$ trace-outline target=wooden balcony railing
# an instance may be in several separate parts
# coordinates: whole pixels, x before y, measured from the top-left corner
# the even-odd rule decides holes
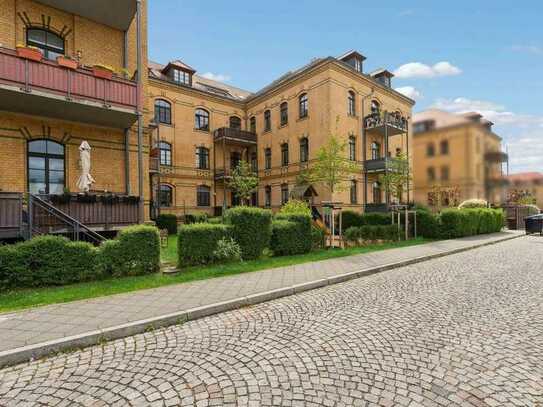
[[[0,238],[11,238],[22,237],[23,233],[23,194],[19,193],[0,192]]]

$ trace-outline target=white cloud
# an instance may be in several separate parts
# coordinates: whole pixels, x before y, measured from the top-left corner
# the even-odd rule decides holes
[[[515,45],[511,47],[512,50],[516,52],[521,52],[539,55],[543,55],[543,48],[542,46],[532,45]]]
[[[462,70],[447,61],[441,61],[432,66],[419,62],[413,62],[402,65],[394,71],[395,76],[399,78],[430,78],[444,76],[453,76],[461,74]]]
[[[224,74],[216,74],[209,72],[207,72],[202,75],[201,76],[207,79],[208,79],[220,82],[226,82],[231,80],[231,76]]]
[[[394,89],[397,91],[410,98],[414,100],[418,100],[422,98],[423,98],[423,96],[421,92],[415,88],[411,86],[403,86],[405,87],[401,87]]]

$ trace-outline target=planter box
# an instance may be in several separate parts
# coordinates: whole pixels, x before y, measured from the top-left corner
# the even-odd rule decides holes
[[[92,69],[93,71],[93,75],[96,77],[103,79],[111,80],[112,78],[113,72],[104,68],[94,66]]]
[[[17,47],[17,55],[20,57],[30,60],[34,61],[39,62],[41,61],[43,56],[40,50],[38,49],[23,47]]]
[[[76,70],[78,67],[78,61],[67,58],[63,56],[59,56],[58,58],[57,56],[57,63],[61,66],[65,67],[69,69]]]

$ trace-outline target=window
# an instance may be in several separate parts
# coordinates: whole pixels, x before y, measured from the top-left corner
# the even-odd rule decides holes
[[[349,139],[349,159],[352,161],[356,161],[356,139],[354,136],[350,136]]]
[[[380,144],[376,142],[372,142],[371,147],[371,159],[374,160],[379,159],[380,157]]]
[[[203,109],[197,109],[195,113],[195,128],[196,130],[209,131],[209,112]]]
[[[300,118],[304,118],[308,116],[308,98],[307,94],[303,93],[305,94],[300,95],[299,100],[299,116]]]
[[[255,207],[258,206],[258,193],[256,192],[252,192],[251,195],[250,202],[251,206]]]
[[[36,140],[28,142],[28,184],[29,192],[33,194],[62,194],[64,189],[65,181],[65,150],[63,145],[50,140]]]
[[[210,187],[203,185],[201,185],[197,187],[197,206],[200,207],[209,207],[210,205]]]
[[[284,166],[288,166],[289,162],[289,147],[287,143],[285,143],[281,145],[281,165]]]
[[[441,167],[441,180],[446,181],[450,180],[449,179],[449,168],[448,166],[445,166]]]
[[[204,147],[197,147],[196,150],[196,167],[199,169],[205,170],[209,169],[209,149],[208,149]]]
[[[440,142],[440,153],[443,155],[447,155],[449,152],[449,145],[448,140],[444,140]]]
[[[171,207],[173,202],[173,189],[170,185],[161,184],[160,187],[158,200],[159,200],[160,207]]]
[[[53,32],[42,29],[31,28],[27,30],[27,45],[39,48],[45,59],[56,60],[57,57],[65,54],[65,46],[63,38]]]
[[[192,84],[191,83],[191,76],[188,72],[177,69],[173,69],[173,80],[177,83],[188,85]]]
[[[308,139],[305,137],[300,140],[300,162],[304,163],[308,161],[309,157],[309,148]]]
[[[288,124],[288,104],[287,102],[283,102],[280,106],[280,125],[283,126],[287,124]]]
[[[256,152],[252,152],[251,155],[251,170],[256,173],[258,170],[257,154]]]
[[[271,207],[271,195],[272,191],[271,186],[266,186],[265,189],[265,206],[267,207]]]
[[[281,203],[282,205],[287,203],[289,199],[289,195],[288,184],[282,184],[281,187]]]
[[[376,182],[373,183],[372,187],[373,203],[375,204],[379,204],[382,202],[382,198],[381,187],[380,183],[376,181]]]
[[[271,114],[270,110],[266,110],[264,113],[264,131],[270,131],[271,129]]]
[[[229,126],[232,130],[233,129],[241,130],[241,120],[239,117],[235,116],[231,116],[229,120]]]
[[[380,104],[376,100],[372,100],[371,105],[371,113],[376,115],[380,114]]]
[[[427,146],[426,153],[428,157],[433,157],[435,154],[435,147],[433,143],[429,143]]]
[[[266,148],[265,151],[265,168],[266,170],[270,170],[272,165],[272,157],[271,148]]]
[[[250,118],[250,132],[255,133],[256,133],[256,116],[255,118],[254,116]]]
[[[353,116],[357,115],[356,114],[355,95],[356,94],[352,91],[349,91],[348,94],[348,115]]]
[[[158,98],[155,102],[155,119],[154,117],[155,122],[165,124],[171,124],[171,104],[166,101]]]
[[[162,141],[159,143],[160,161],[160,165],[171,166],[172,164],[172,157],[171,144],[167,142]]]
[[[238,167],[241,161],[241,153],[239,152],[232,152],[230,158],[230,169],[233,170]]]
[[[427,170],[427,175],[428,181],[435,181],[436,178],[435,173],[435,169],[432,167],[428,167]]]
[[[232,191],[231,194],[231,206],[238,206],[241,204],[241,200],[239,196],[239,195]]]
[[[350,200],[351,204],[356,204],[357,202],[357,184],[356,180],[352,180],[351,182],[350,189]]]

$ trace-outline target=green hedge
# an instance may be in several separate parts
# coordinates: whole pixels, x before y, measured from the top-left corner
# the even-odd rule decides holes
[[[176,234],[177,232],[177,216],[174,214],[162,214],[157,217],[156,224],[157,226],[160,230],[167,229],[169,234]]]
[[[392,241],[398,240],[398,225],[364,225],[359,227],[351,227],[346,230],[344,234],[344,237],[346,241],[352,244],[357,244],[363,241],[373,241],[377,240]]]
[[[444,210],[438,215],[434,215],[425,210],[417,210],[417,231],[418,235],[428,238],[450,239],[482,234],[499,232],[503,228],[505,219],[502,209],[458,209],[450,208]]]
[[[107,241],[97,248],[86,242],[73,242],[63,237],[55,236],[40,236],[25,242],[7,246],[0,246],[0,289],[7,289],[63,285],[112,277],[150,273],[158,271],[160,264],[160,246],[158,230],[154,227],[140,225],[124,229],[115,240]]]
[[[214,259],[213,253],[216,250],[218,241],[222,239],[230,236],[230,227],[220,224],[196,223],[195,224],[183,225],[179,228],[178,237],[178,263],[179,267],[194,265],[211,263]]]
[[[392,222],[390,214],[384,213],[359,213],[351,210],[347,210],[342,212],[342,230],[346,230],[351,227],[360,227],[364,225],[390,225]]]
[[[305,253],[299,246],[297,239],[292,239],[292,237],[297,235],[299,231],[299,225],[294,222],[282,219],[272,221],[272,231],[270,247],[276,257],[277,256],[291,255]]]
[[[207,222],[208,218],[208,217],[207,213],[203,212],[193,212],[195,213],[185,215],[184,220],[186,224],[190,224],[197,223]]]
[[[245,260],[255,259],[261,256],[264,250],[269,247],[271,235],[271,229],[272,213],[268,210],[252,207],[239,206],[226,211],[225,216],[225,223],[231,226],[232,236],[240,246],[242,251],[242,258]]]
[[[274,233],[274,227],[272,223],[271,247],[275,255],[296,254],[301,254],[310,252],[312,248],[312,232],[311,217],[306,214],[295,213],[289,214],[282,214],[280,213],[275,216],[276,221],[285,221],[293,223],[296,227],[292,230],[289,225],[288,229],[290,229],[289,234],[285,236],[281,233]],[[275,241],[279,236],[286,239],[284,242],[279,242]],[[275,251],[274,247],[278,247],[282,249]],[[286,245],[290,248],[287,250],[283,249]],[[287,228],[281,226],[281,230]]]
[[[326,233],[324,228],[317,226],[316,224],[312,224],[311,227],[311,235],[312,249],[315,250],[323,249],[325,246]]]

